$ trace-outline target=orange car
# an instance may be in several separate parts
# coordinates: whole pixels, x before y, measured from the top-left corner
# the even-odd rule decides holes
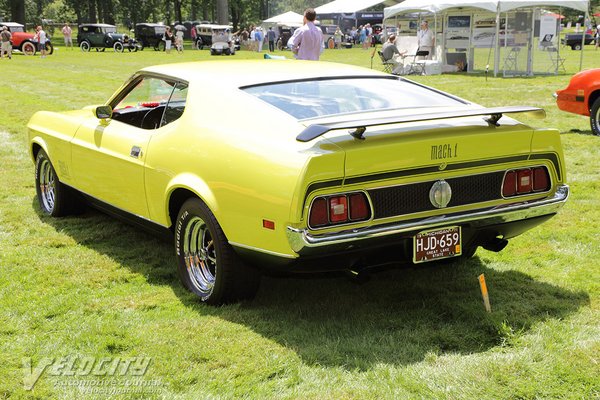
[[[557,91],[554,95],[557,101],[557,105],[561,110],[581,115],[590,116],[590,122],[592,133],[600,136],[600,69],[593,69],[580,72],[572,77],[566,89]]]

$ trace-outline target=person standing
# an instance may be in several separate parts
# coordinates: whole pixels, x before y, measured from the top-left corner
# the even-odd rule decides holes
[[[269,45],[269,52],[274,52],[275,50],[275,41],[276,37],[275,32],[274,32],[272,27],[269,27],[269,29],[267,33],[267,37]]]
[[[41,58],[45,58],[47,53],[46,51],[46,47],[47,37],[46,33],[42,28],[41,26],[37,26],[36,30],[35,39],[38,43],[39,49],[41,53]]]
[[[192,45],[192,49],[196,49],[196,37],[197,39],[196,25],[192,24],[190,33],[191,35]]]
[[[183,30],[179,29],[178,29],[175,35],[175,46],[178,53],[182,53],[183,51],[183,46],[184,40],[183,42],[184,35]]]
[[[264,35],[261,27],[257,27],[255,33],[255,38],[257,45],[257,52],[262,52],[262,48],[264,40]]]
[[[421,21],[420,29],[417,33],[418,41],[418,51],[427,51],[429,52],[425,59],[430,60],[432,56],[434,41],[433,32],[429,29],[427,21]]]
[[[62,33],[64,37],[64,41],[66,49],[67,48],[73,48],[72,37],[72,30],[68,23],[65,23],[65,24],[62,29]]]
[[[334,41],[336,49],[341,49],[342,37],[343,35],[338,25],[334,34]]]
[[[171,31],[171,28],[167,26],[165,32],[164,36],[165,44],[165,51],[167,54],[170,53],[173,39],[173,35]]]
[[[0,34],[1,45],[0,50],[0,58],[4,58],[4,57],[5,52],[10,60],[12,57],[12,45],[11,43],[12,35],[7,26],[4,26]]]
[[[301,27],[295,30],[293,36],[288,40],[288,45],[296,55],[296,58],[302,60],[313,60],[318,61],[323,47],[323,34],[320,28],[316,27],[314,23],[317,14],[313,8],[307,8],[304,13],[304,25]]]

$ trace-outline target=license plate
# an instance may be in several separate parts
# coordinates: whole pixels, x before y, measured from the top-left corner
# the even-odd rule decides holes
[[[461,255],[462,251],[461,246],[461,230],[460,226],[459,226],[420,232],[414,238],[414,242],[413,263],[419,263],[442,259]]]

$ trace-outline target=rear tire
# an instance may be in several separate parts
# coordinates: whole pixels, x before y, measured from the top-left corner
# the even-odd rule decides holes
[[[53,45],[51,43],[47,42],[46,45],[46,50],[48,55],[52,55],[54,50]]]
[[[597,98],[594,102],[591,108],[590,115],[590,123],[592,134],[599,136],[600,136],[600,98]]]
[[[191,198],[184,203],[178,215],[175,226],[175,248],[178,261],[178,269],[181,280],[185,287],[205,302],[212,305],[218,305],[237,301],[254,297],[260,284],[260,275],[258,271],[242,262],[229,243],[215,217],[206,205],[200,200],[196,198]]]
[[[91,47],[90,43],[88,41],[84,41],[80,43],[80,49],[84,52],[89,52]]]
[[[81,209],[81,200],[76,191],[61,183],[48,156],[43,149],[39,151],[36,157],[35,170],[35,180],[37,196],[41,210],[45,214],[55,217],[59,217],[71,214]]]

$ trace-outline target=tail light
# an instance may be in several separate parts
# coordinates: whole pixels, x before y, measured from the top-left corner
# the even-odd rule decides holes
[[[365,193],[359,192],[354,193],[330,196],[318,197],[313,200],[309,213],[309,226],[312,228],[319,228],[353,222],[358,222],[368,220],[371,216],[371,211],[368,200]]]
[[[546,191],[550,189],[550,181],[548,171],[546,167],[537,167],[533,168],[527,168],[507,171],[504,177],[502,188],[502,193],[503,197],[510,197],[518,195],[523,195],[538,192]]]

